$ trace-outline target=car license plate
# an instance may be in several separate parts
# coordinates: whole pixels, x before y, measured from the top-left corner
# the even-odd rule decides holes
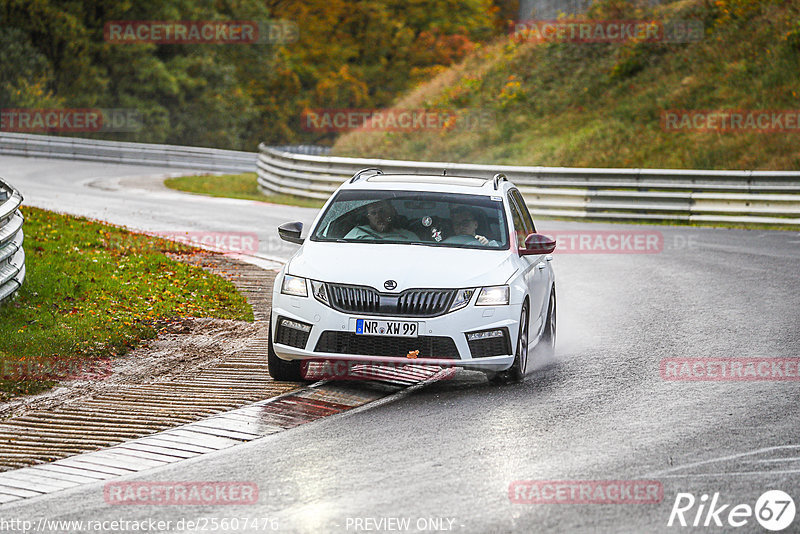
[[[405,337],[418,337],[418,323],[414,322],[393,321],[389,321],[362,319],[356,319],[355,333],[362,335],[396,336]]]

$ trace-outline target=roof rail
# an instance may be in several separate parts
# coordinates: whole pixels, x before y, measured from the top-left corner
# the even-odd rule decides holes
[[[500,182],[504,181],[508,181],[508,180],[505,174],[501,173],[498,173],[494,175],[493,180],[493,185],[495,190],[499,190],[498,189]]]
[[[378,168],[366,168],[360,170],[354,174],[352,178],[350,179],[349,183],[354,183],[360,179],[361,179],[363,173],[372,172],[371,176],[383,174],[382,170]]]

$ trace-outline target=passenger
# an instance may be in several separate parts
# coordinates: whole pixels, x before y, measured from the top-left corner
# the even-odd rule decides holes
[[[463,206],[455,208],[451,212],[451,220],[453,227],[453,235],[444,240],[445,243],[454,244],[473,244],[477,243],[488,246],[498,246],[497,242],[477,233],[481,214],[476,208]]]
[[[369,205],[366,212],[368,225],[360,225],[353,228],[348,234],[344,236],[344,239],[366,239],[415,241],[419,239],[417,235],[406,229],[398,227],[394,224],[397,218],[396,212],[388,201],[382,200]]]

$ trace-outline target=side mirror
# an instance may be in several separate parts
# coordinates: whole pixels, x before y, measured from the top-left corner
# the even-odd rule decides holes
[[[519,253],[521,256],[526,255],[540,255],[552,253],[556,247],[556,241],[549,237],[538,233],[532,233],[527,236],[524,249],[519,249]]]
[[[280,238],[291,243],[301,244],[305,241],[300,236],[302,231],[303,225],[301,222],[289,222],[283,224],[278,227],[278,231]]]

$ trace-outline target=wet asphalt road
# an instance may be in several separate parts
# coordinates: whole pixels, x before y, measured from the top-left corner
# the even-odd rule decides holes
[[[296,219],[309,225],[318,210],[235,199],[214,198],[198,195],[188,195],[166,188],[163,184],[164,177],[193,173],[165,168],[68,161],[64,160],[0,156],[0,175],[23,193],[26,205],[97,219],[148,232],[194,232],[189,238],[201,238],[203,232],[215,233],[258,234],[259,242],[258,251],[252,251],[245,247],[244,253],[266,259],[288,258],[298,246],[279,240],[276,228],[281,223]]]
[[[536,360],[537,369],[522,385],[494,386],[473,372],[414,391],[390,403],[312,423],[225,451],[123,479],[141,481],[232,480],[257,482],[261,493],[258,504],[249,506],[109,506],[103,502],[102,484],[89,485],[1,508],[2,517],[34,520],[168,520],[185,531],[230,531],[176,523],[199,518],[272,518],[277,522],[241,530],[266,532],[277,524],[280,532],[658,532],[707,531],[766,532],[752,516],[738,529],[727,524],[729,510],[740,503],[754,506],[760,494],[776,488],[790,494],[800,508],[800,384],[796,381],[667,381],[661,377],[660,364],[664,358],[800,358],[800,237],[798,233],[546,222],[539,229],[563,232],[606,230],[661,232],[664,250],[649,254],[557,254],[555,261],[559,304],[557,357],[552,361]],[[157,173],[151,168],[1,157],[0,174],[23,191],[27,204],[85,215],[148,230],[256,231],[262,239],[261,256],[284,256],[289,251],[267,246],[276,224],[289,220],[312,220],[313,210],[183,195],[161,190],[155,180],[127,179]],[[663,499],[657,504],[527,504],[510,502],[509,486],[517,480],[654,480],[663,486]],[[666,526],[678,492],[714,496],[729,507],[719,515],[724,528]],[[783,532],[800,532],[799,517]],[[684,515],[690,524],[695,518],[697,504]]]

